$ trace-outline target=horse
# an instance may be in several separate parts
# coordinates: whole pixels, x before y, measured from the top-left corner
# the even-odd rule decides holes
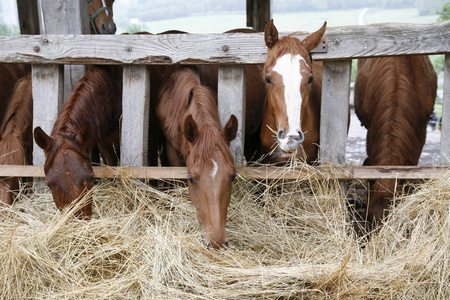
[[[237,119],[233,114],[223,128],[220,124],[216,97],[212,90],[202,85],[198,71],[194,68],[168,66],[165,71],[156,107],[156,115],[166,140],[166,153],[169,164],[173,166],[187,166],[190,199],[196,208],[197,215],[206,245],[215,249],[227,247],[228,243],[225,230],[228,207],[231,199],[232,184],[236,176],[236,170],[234,160],[229,147],[231,142],[236,136],[238,125]]]
[[[310,52],[319,45],[326,29],[326,21],[318,31],[308,35],[302,42],[291,35],[279,38],[277,29],[271,19],[266,25],[264,35],[265,43],[268,48],[267,58],[262,75],[267,87],[267,99],[265,104],[260,136],[261,140],[261,152],[266,155],[263,162],[270,163],[284,163],[293,156],[312,164],[317,161],[320,135],[320,116],[323,64],[319,62],[311,60]]]
[[[87,0],[88,4],[88,8],[90,25],[90,34],[115,34],[116,30],[116,25],[113,19],[113,6],[114,0]]]
[[[32,95],[31,74],[19,79],[15,87],[8,107],[6,111],[5,116],[0,128],[0,165],[25,165],[31,162],[32,156],[32,112],[33,106]],[[12,190],[17,190],[19,186],[19,178],[13,177],[0,179],[0,207],[13,204],[13,197]]]
[[[437,76],[430,61],[428,56],[401,56],[397,57],[358,59],[358,69],[355,84],[355,111],[362,125],[367,128],[366,150],[368,157],[364,160],[364,165],[372,166],[417,165],[426,139],[426,128],[435,103],[437,84]],[[395,182],[397,180],[379,179],[369,181],[370,185],[366,216],[370,226],[380,225],[382,221],[387,215],[392,202],[393,196],[401,190],[404,182]]]
[[[104,163],[108,165],[117,165],[120,154],[119,125],[122,112],[122,78],[123,70],[122,66],[91,66],[86,73],[79,81],[58,115],[50,137],[39,127],[34,128],[34,139],[37,145],[44,150],[46,158],[44,168],[46,182],[50,189],[56,206],[61,210],[73,202],[93,187],[94,175],[90,158],[90,151],[97,145]],[[92,211],[92,206],[90,202],[75,214],[80,218],[90,218]]]

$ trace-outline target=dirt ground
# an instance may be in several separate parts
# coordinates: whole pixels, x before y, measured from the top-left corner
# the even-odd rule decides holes
[[[353,109],[351,111],[351,117],[349,133],[347,141],[346,162],[351,165],[361,165],[366,157],[365,143],[366,137],[366,129],[360,125],[360,123]],[[426,145],[425,143],[419,162],[419,165],[424,166],[428,166],[439,165],[440,149],[440,131],[436,130],[432,131],[428,125]]]

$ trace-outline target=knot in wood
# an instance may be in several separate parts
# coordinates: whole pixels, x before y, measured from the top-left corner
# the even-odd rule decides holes
[[[222,49],[224,52],[228,52],[229,50],[229,46],[228,45],[224,45],[223,44]]]
[[[35,46],[34,48],[34,52],[40,52],[40,47],[39,46]]]

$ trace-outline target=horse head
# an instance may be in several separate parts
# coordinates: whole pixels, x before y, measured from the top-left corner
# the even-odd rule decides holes
[[[314,81],[313,70],[313,66],[310,56],[310,51],[317,47],[321,41],[325,31],[326,23],[317,31],[308,36],[302,41],[292,36],[288,36],[279,38],[277,29],[271,19],[265,27],[265,42],[268,48],[267,62],[265,63],[263,75],[267,86],[267,97],[268,101],[267,106],[270,111],[272,121],[268,124],[274,127],[278,147],[281,155],[290,156],[306,139],[305,134],[308,134],[305,124],[309,122],[308,118],[321,118],[315,115],[311,116],[310,103],[310,92]]]
[[[37,145],[43,149],[46,157],[44,168],[46,182],[50,189],[57,207],[61,210],[81,197],[89,190],[93,187],[94,175],[87,149],[83,149],[92,133],[92,128],[90,124],[86,123],[75,136],[63,136],[59,134],[53,137],[48,136],[40,127],[36,127],[34,131],[34,137]],[[88,204],[81,209],[76,215],[83,218],[90,218],[92,211],[91,200]]]
[[[189,145],[190,152],[186,159],[186,163],[188,174],[189,190],[190,198],[196,209],[197,216],[203,233],[202,235],[207,246],[216,249],[227,247],[228,243],[225,229],[228,209],[231,199],[232,184],[236,176],[236,171],[233,158],[229,149],[230,141],[236,137],[238,122],[236,117],[232,115],[227,123],[220,133],[214,137],[209,131],[201,128],[190,114],[185,120],[183,133],[186,140]],[[204,150],[205,145],[211,149]]]
[[[114,0],[87,0],[90,19],[90,28],[91,34],[115,34],[116,30],[116,25],[113,19],[113,6]]]

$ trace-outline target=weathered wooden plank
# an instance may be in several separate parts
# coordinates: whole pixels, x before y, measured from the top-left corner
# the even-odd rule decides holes
[[[56,0],[41,0],[42,12],[44,26],[46,34],[87,34],[90,32],[89,27],[89,17],[87,1],[78,1]]]
[[[314,53],[313,58],[319,60],[329,60],[351,58],[375,57],[377,56],[396,55],[436,54],[449,52],[450,44],[449,33],[450,35],[450,21],[440,23],[426,24],[392,23],[374,24],[368,25],[336,27],[332,28],[327,28],[325,35],[328,46],[328,53]]]
[[[450,54],[445,54],[444,79],[443,93],[442,116],[442,126],[440,144],[440,160],[441,164],[450,164]]]
[[[222,65],[219,67],[218,82],[218,108],[222,126],[224,126],[233,113],[238,119],[238,130],[236,138],[231,142],[230,147],[234,157],[236,166],[243,166],[244,163],[243,154],[245,138],[245,97],[246,93],[245,82],[245,66],[233,65]]]
[[[46,34],[90,34],[88,6],[87,1],[46,0],[42,0],[43,20]],[[73,87],[86,72],[86,66],[73,65],[73,66],[64,66],[64,99],[68,98],[72,91]]]
[[[33,104],[33,127],[40,126],[46,133],[50,135],[52,129],[58,113],[63,103],[63,66],[59,65],[33,65],[32,70],[32,82]],[[33,164],[38,165],[43,165],[45,161],[45,157],[43,151],[34,142],[33,151]]]
[[[341,164],[345,163],[346,144],[347,138],[349,119],[350,73],[351,75],[351,60],[343,61],[326,61],[323,65],[322,90],[321,115],[320,128],[320,158],[321,162],[331,162]]]
[[[123,71],[122,125],[121,144],[121,166],[146,166],[148,158],[148,143],[150,92],[149,68],[144,65],[125,65]]]
[[[429,167],[407,166],[385,166],[381,167],[373,166],[326,166],[299,168],[269,167],[241,167],[237,168],[238,174],[247,179],[294,180],[299,180],[307,178],[354,180],[366,180],[375,178],[394,179],[430,179],[448,176],[450,169],[449,167]],[[93,167],[94,173],[96,178],[118,178],[125,177],[155,179],[187,179],[187,172],[185,167],[106,167]],[[26,166],[20,165],[14,166],[4,165],[0,165],[0,177],[45,177],[43,166]]]
[[[210,64],[256,64],[265,62],[267,51],[262,33],[234,33],[232,34],[187,34],[165,35],[55,35],[0,37],[0,62],[15,62],[57,64],[168,64],[172,63],[191,64],[203,63]],[[393,55],[436,54],[450,52],[450,41],[449,37],[450,21],[432,24],[380,24],[360,26],[349,26],[328,28],[325,34],[328,46],[328,53],[313,53],[313,59],[324,60],[333,60],[347,58],[356,58]],[[301,40],[306,34],[298,36]]]

